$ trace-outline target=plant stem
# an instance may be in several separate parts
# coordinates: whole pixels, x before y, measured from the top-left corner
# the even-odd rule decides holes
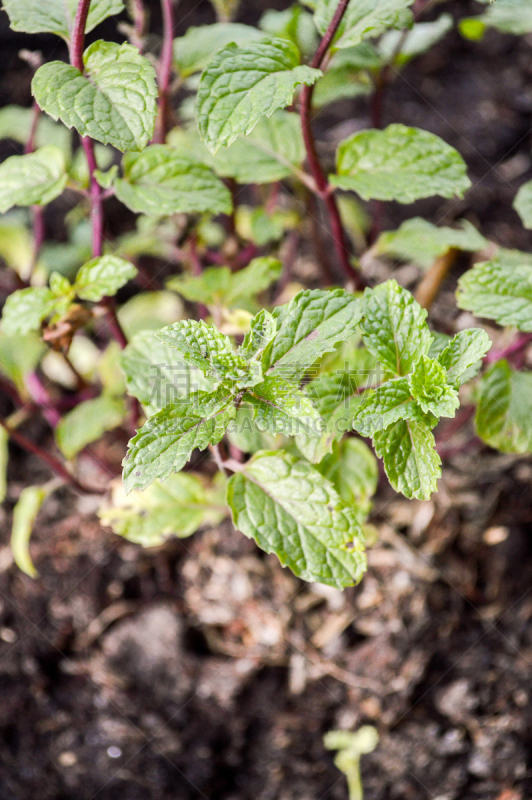
[[[357,289],[363,288],[364,282],[361,275],[352,266],[349,259],[349,246],[337,203],[319,159],[311,125],[311,118],[313,86],[303,86],[301,94],[300,111],[303,137],[306,150],[308,164],[315,182],[316,192],[322,199],[328,212],[333,239],[340,264],[347,278],[353,281]],[[350,0],[340,0],[333,17],[323,38],[309,66],[319,69],[322,65],[335,35],[348,7]]]
[[[425,274],[419,284],[415,293],[415,298],[420,305],[425,309],[429,309],[437,296],[442,285],[446,277],[456,260],[460,251],[456,248],[449,248],[449,250],[438,258],[435,261]]]
[[[166,139],[166,132],[167,120],[169,112],[169,90],[172,72],[173,52],[173,0],[161,0],[162,13],[163,17],[163,43],[160,57],[158,75],[159,90],[158,105],[158,111],[154,134],[152,141],[154,143],[164,143]]]
[[[100,494],[104,494],[106,490],[88,486],[79,481],[74,477],[60,461],[30,440],[18,431],[13,429],[2,419],[0,419],[0,424],[6,431],[12,440],[29,453],[37,456],[47,464],[57,475],[63,479],[79,492],[92,494],[96,493]]]
[[[79,0],[72,32],[70,46],[70,55],[71,65],[83,73],[83,56],[85,32],[86,23],[89,11],[91,0]]]
[[[532,333],[520,333],[508,346],[499,350],[490,350],[485,357],[483,361],[487,364],[491,364],[501,359],[511,357],[519,353],[532,342]]]

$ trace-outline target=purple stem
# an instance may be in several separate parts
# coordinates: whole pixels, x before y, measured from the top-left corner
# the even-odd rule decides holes
[[[532,342],[532,333],[521,333],[506,347],[499,350],[490,350],[486,355],[484,360],[486,364],[491,364],[501,359],[513,356],[519,353]]]
[[[152,143],[164,143],[166,140],[166,128],[169,110],[169,91],[172,71],[173,57],[173,13],[172,4],[173,0],[161,0],[162,13],[163,17],[163,42],[159,65],[158,78],[159,88],[158,111],[155,129]]]
[[[354,282],[356,289],[363,289],[364,283],[361,275],[352,266],[349,259],[349,247],[347,237],[343,227],[337,203],[320,162],[316,147],[311,125],[311,117],[313,86],[303,86],[301,94],[300,112],[303,138],[305,144],[307,159],[316,187],[316,192],[322,199],[328,212],[333,239],[338,258],[346,277]],[[349,4],[350,0],[340,0],[326,32],[311,62],[310,66],[317,69],[321,68],[328,51]]]

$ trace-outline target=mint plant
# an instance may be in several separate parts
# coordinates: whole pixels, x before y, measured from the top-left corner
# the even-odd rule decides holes
[[[303,579],[342,588],[358,582],[366,569],[367,519],[378,480],[377,457],[392,487],[409,498],[429,499],[442,472],[437,424],[458,414],[461,385],[475,379],[476,431],[486,443],[505,452],[532,452],[529,376],[518,363],[532,334],[531,256],[500,249],[461,277],[457,306],[523,332],[501,355],[482,327],[441,334],[429,323],[428,308],[458,252],[474,254],[494,248],[466,219],[444,228],[414,216],[394,231],[380,231],[379,203],[410,203],[429,196],[462,197],[470,185],[464,160],[454,148],[433,133],[398,123],[382,127],[382,107],[396,71],[439,41],[453,25],[449,14],[423,21],[426,4],[419,0],[306,0],[282,11],[267,10],[256,29],[238,22],[237,0],[213,0],[217,21],[175,37],[172,0],[162,0],[164,30],[158,54],[151,53],[141,1],[133,4],[123,44],[98,40],[85,47],[85,34],[125,8],[120,0],[70,0],[66,3],[5,0],[4,8],[15,31],[56,33],[68,45],[69,59],[41,64],[32,56],[34,109],[4,108],[0,113],[0,132],[25,148],[0,164],[0,255],[11,272],[0,332],[0,373],[12,410],[1,422],[0,462],[4,495],[9,439],[46,461],[57,479],[25,490],[15,508],[12,545],[18,566],[35,576],[28,549],[32,525],[45,498],[66,481],[77,491],[104,494],[99,517],[118,534],[145,546],[157,546],[170,536],[185,537],[230,515],[235,527]],[[311,121],[321,107],[356,96],[367,96],[373,126],[338,141],[334,163],[323,159]],[[88,456],[109,473],[114,469],[90,448],[114,433],[130,438],[123,464],[123,483],[116,480],[110,493],[79,478]],[[392,278],[373,286],[367,265],[396,258],[414,264],[423,275],[415,297]],[[525,17],[498,0],[498,10],[460,24],[463,34],[478,38],[480,25],[523,26]],[[64,218],[68,242],[47,241],[47,207],[65,192],[74,205]],[[104,203],[112,197],[136,216],[136,228],[110,238]],[[302,288],[294,265],[314,223],[314,278]],[[19,429],[33,413],[53,430],[54,445],[43,447]],[[516,204],[527,225],[530,217],[526,185]],[[320,207],[328,223],[323,231],[317,223]],[[323,254],[325,241],[334,257],[329,266]]]

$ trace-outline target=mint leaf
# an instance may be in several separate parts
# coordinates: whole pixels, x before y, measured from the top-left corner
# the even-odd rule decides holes
[[[243,405],[238,408],[235,419],[229,423],[226,434],[230,443],[245,453],[255,453],[260,450],[273,450],[278,447],[281,437],[271,435],[264,431],[259,430],[253,418],[254,412],[251,406]]]
[[[383,459],[385,471],[392,486],[408,498],[427,500],[437,487],[437,481],[441,474],[441,460],[435,449],[434,437],[428,424],[423,421],[412,420],[408,421],[400,420],[384,430],[376,433],[373,441],[376,454]]]
[[[228,307],[237,307],[263,291],[280,278],[282,270],[282,264],[278,259],[266,256],[252,259],[248,266],[232,274],[227,294],[224,299]]]
[[[454,417],[456,410],[459,406],[458,392],[447,383],[447,374],[445,368],[437,361],[423,354],[408,379],[409,386],[413,397],[426,414],[433,414],[437,417]]]
[[[97,302],[104,297],[115,295],[119,289],[137,274],[137,270],[132,263],[111,254],[93,259],[87,263],[78,271],[74,285],[74,289],[78,297],[82,299]]]
[[[12,30],[28,33],[54,33],[68,39],[71,33],[79,0],[48,0],[42,3],[38,3],[33,0],[3,0],[3,8],[7,12]],[[92,0],[87,19],[85,30],[88,33],[105,19],[112,15],[119,14],[125,6],[121,0]]]
[[[263,309],[251,321],[250,329],[244,338],[240,351],[243,356],[248,359],[253,358],[258,358],[274,336],[276,331],[276,323],[274,318],[267,310]]]
[[[228,337],[221,333],[213,326],[208,324],[203,321],[185,320],[163,328],[157,335],[159,339],[172,347],[176,348],[185,360],[202,371],[206,377],[217,381],[222,380],[230,380],[242,386],[251,386],[262,380],[262,371],[260,365],[256,362],[248,363],[247,359],[235,352]]]
[[[121,354],[120,364],[126,380],[127,393],[138,399],[150,415],[178,399],[186,399],[193,393],[200,391],[207,392],[212,391],[212,385],[204,376],[200,370],[185,362],[176,349],[160,341],[154,331],[142,331],[133,337]]]
[[[276,110],[270,117],[262,117],[251,132],[246,136],[240,136],[228,147],[217,151],[209,160],[216,173],[224,177],[231,177],[240,183],[269,183],[288,178],[300,169],[305,157],[305,153],[301,130],[299,115],[286,111]]]
[[[301,84],[312,85],[322,73],[318,70],[299,65],[299,52],[293,43],[283,39],[265,39],[254,44],[240,47],[231,43],[217,54],[202,74],[197,97],[197,113],[200,136],[213,154],[223,145],[230,145],[240,133],[249,134],[262,116],[270,116],[275,110],[290,105],[296,87]]]
[[[518,213],[525,228],[532,229],[532,181],[529,181],[520,188],[515,198],[513,205],[515,209]]]
[[[491,342],[486,332],[481,329],[469,329],[458,332],[437,357],[439,362],[447,372],[447,379],[449,383],[464,383],[463,379],[475,365],[479,366],[482,359],[491,347]]]
[[[39,106],[55,120],[60,119],[69,128],[73,127],[83,136],[89,136],[101,142],[115,146],[119,150],[142,150],[152,137],[155,123],[157,90],[155,80],[155,70],[149,61],[141,55],[135,47],[125,43],[121,45],[99,40],[86,49],[83,56],[85,71],[84,76],[74,67],[59,61],[49,62],[38,69],[32,81],[32,92]]]
[[[373,391],[367,393],[356,410],[353,419],[353,428],[364,437],[372,436],[377,432],[387,428],[398,420],[421,419],[423,415],[416,403],[407,376],[388,381]]]
[[[199,212],[231,213],[232,205],[230,192],[210,168],[191,157],[177,152],[166,145],[151,145],[140,154],[128,153],[122,158],[123,178],[115,179],[114,186],[117,197],[131,210],[147,214],[158,215]]]
[[[170,475],[164,482],[156,481],[143,492],[131,492],[127,497],[122,486],[118,485],[113,490],[112,505],[100,508],[98,514],[102,525],[110,526],[116,534],[144,547],[152,547],[160,545],[171,536],[182,538],[190,536],[203,525],[216,525],[222,520],[226,513],[223,508],[224,500],[218,489],[207,489],[199,478],[189,472]]]
[[[401,203],[411,203],[418,199],[438,195],[449,198],[457,195],[461,197],[471,185],[466,173],[466,165],[458,152],[440,138],[427,131],[394,123],[383,130],[366,130],[354,134],[340,143],[337,152],[337,173],[330,176],[331,183],[340,188],[357,192],[364,199],[395,200]]]
[[[64,415],[56,428],[55,434],[57,445],[66,458],[71,459],[87,445],[99,439],[106,431],[111,430],[121,424],[126,412],[126,407],[122,398],[103,393],[100,397],[82,402],[71,411]]]
[[[282,11],[269,9],[264,12],[259,21],[259,28],[271,36],[289,39],[294,42],[303,56],[312,56],[318,44],[316,31],[311,14],[299,6],[295,4]]]
[[[235,527],[249,537],[254,538],[259,547],[269,553],[275,553],[283,566],[287,566],[299,577],[308,581],[317,581],[339,588],[349,586],[359,581],[366,568],[363,534],[358,524],[354,510],[343,503],[331,483],[306,462],[281,451],[274,452],[262,451],[246,463],[243,471],[232,476],[228,484],[227,497]]]
[[[378,359],[385,369],[396,375],[405,375],[411,372],[414,365],[420,357],[428,352],[432,338],[426,322],[427,312],[421,308],[410,293],[398,285],[395,280],[390,280],[373,289],[365,291],[363,298],[363,319],[361,325],[364,342],[369,351]]]
[[[452,15],[445,13],[432,22],[423,22],[414,24],[405,37],[402,31],[394,30],[386,31],[379,41],[378,49],[384,61],[393,62],[399,66],[403,66],[413,58],[427,51],[445,36],[453,27],[454,21]]]
[[[451,248],[455,248],[468,252],[475,252],[483,249],[487,244],[487,240],[466,220],[459,221],[460,228],[439,227],[419,217],[415,217],[406,221],[395,231],[387,231],[381,234],[375,246],[375,255],[389,255],[407,261],[413,262],[423,268],[428,268],[440,256],[444,254]]]
[[[350,52],[351,48],[340,50],[333,58],[330,65],[324,75],[317,81],[312,98],[313,107],[318,108],[342,99],[370,95],[374,88],[370,75],[366,71],[355,70],[350,63],[343,64],[342,55]]]
[[[497,0],[493,3],[488,0],[479,0],[479,2],[489,3],[488,10],[483,14],[477,17],[470,18],[478,24],[494,27],[502,32],[517,35],[523,35],[532,32],[532,8],[527,0]]]
[[[317,467],[320,473],[330,480],[343,501],[354,509],[360,524],[364,521],[371,508],[370,500],[377,490],[378,478],[378,466],[375,457],[369,448],[360,438],[347,438],[335,444],[332,453],[325,456]]]
[[[156,479],[163,480],[173,472],[179,472],[190,458],[192,451],[196,448],[203,450],[210,444],[216,444],[221,440],[230,421],[235,418],[236,411],[232,396],[227,389],[223,387],[212,393],[200,392],[191,394],[185,401],[171,403],[148,419],[144,426],[130,442],[128,452],[123,463],[123,476],[124,486],[127,493],[135,489],[144,490]]]
[[[298,390],[294,384],[277,377],[272,377],[255,386],[243,396],[243,400],[251,405],[254,410],[254,419],[259,431],[267,431],[273,434],[296,435],[300,434],[320,437],[323,426],[323,421],[308,396],[302,391]]]
[[[32,578],[37,578],[37,573],[30,556],[28,547],[35,520],[42,505],[50,490],[43,486],[29,486],[23,489],[13,511],[13,520],[10,544],[15,562],[19,569]]]
[[[45,146],[30,154],[11,156],[0,164],[0,213],[4,213],[14,206],[45,205],[50,202],[63,192],[67,179],[64,160],[61,152],[58,148],[51,146]]]
[[[228,44],[244,45],[264,38],[264,34],[254,27],[237,23],[215,23],[196,27],[189,27],[184,35],[175,39],[173,43],[174,63],[182,78],[186,78],[193,74],[206,68],[213,57]]]
[[[40,338],[35,333],[29,333],[22,335],[18,333],[12,336],[5,335],[3,323],[0,333],[0,372],[13,382],[22,398],[27,400],[26,376],[36,368],[46,349]]]
[[[366,38],[374,38],[388,28],[393,27],[400,29],[407,27],[412,23],[412,16],[408,8],[414,0],[358,0],[349,5],[339,30],[334,46],[340,48],[356,45]],[[337,0],[317,0],[314,20],[319,31],[324,34],[338,6]]]
[[[524,260],[521,264],[503,264],[497,259],[476,265],[459,279],[457,295],[457,304],[460,308],[471,311],[477,316],[496,320],[500,325],[515,326],[526,332],[532,331],[532,264]]]
[[[514,371],[506,360],[500,360],[491,367],[481,379],[478,388],[475,422],[477,433],[482,440],[492,447],[504,453],[532,453],[532,373]]]
[[[269,375],[277,375],[288,380],[298,379],[323,353],[333,350],[336,343],[346,339],[354,333],[361,316],[361,301],[341,288],[328,291],[316,290],[306,290],[299,293],[289,304],[277,308],[274,313],[277,323],[277,333],[265,352],[264,359],[264,366]]]
[[[26,334],[31,331],[40,329],[42,321],[51,314],[54,309],[56,298],[53,292],[48,287],[30,287],[13,292],[8,296],[3,308],[2,319],[2,330],[8,336],[13,336],[19,334]]]

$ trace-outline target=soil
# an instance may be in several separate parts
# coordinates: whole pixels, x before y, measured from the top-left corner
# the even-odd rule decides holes
[[[13,449],[8,502],[0,514],[3,544],[0,548],[0,800],[199,800],[347,800],[346,783],[322,741],[327,730],[373,724],[381,736],[376,750],[361,760],[366,800],[524,800],[532,795],[532,594],[532,464],[529,458],[498,455],[476,441],[468,424],[452,436],[439,491],[430,502],[407,502],[382,484],[371,517],[378,539],[369,552],[369,570],[359,587],[343,592],[300,582],[227,524],[146,552],[100,527],[95,513],[98,497],[78,497],[65,488],[46,503],[33,536],[32,552],[40,577],[33,581],[14,568],[8,545],[12,504],[24,485],[50,477],[38,461]],[[455,31],[395,80],[384,105],[384,122],[400,121],[436,132],[460,150],[468,164],[474,186],[462,201],[431,200],[408,207],[385,206],[384,228],[418,212],[439,223],[466,216],[488,237],[505,246],[529,249],[532,242],[510,205],[519,183],[531,177],[532,40],[489,32],[481,43],[466,42]],[[2,31],[0,101],[28,101],[28,75],[16,60],[16,50],[36,41]],[[366,102],[341,103],[319,117],[326,154],[337,139],[369,124]],[[452,294],[456,279],[467,264],[459,262],[444,287],[433,313],[436,324],[460,325]],[[178,27],[213,21],[208,2],[179,4]],[[479,9],[473,3],[455,1],[441,7],[459,17]],[[264,3],[247,0],[241,20],[256,22]],[[109,438],[103,443],[118,463],[123,445]],[[394,271],[407,286],[418,274],[405,267]],[[55,41],[45,36],[38,45],[52,58]],[[47,436],[38,427],[27,435]]]

